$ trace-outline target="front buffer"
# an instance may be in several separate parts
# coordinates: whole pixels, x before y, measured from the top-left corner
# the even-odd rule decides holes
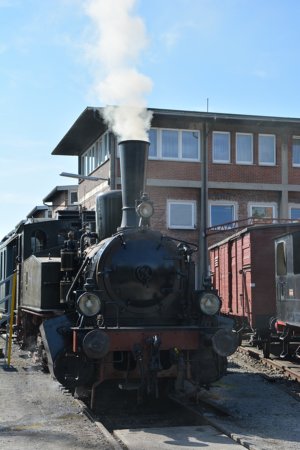
[[[95,387],[107,380],[115,380],[117,385],[123,389],[130,389],[134,386],[141,391],[158,396],[158,383],[160,379],[168,379],[174,381],[176,389],[183,389],[183,380],[188,380],[198,386],[206,386],[216,381],[225,375],[227,366],[227,357],[237,349],[237,338],[230,328],[219,327],[201,328],[197,326],[171,327],[160,327],[82,328],[74,326],[73,319],[65,315],[45,321],[40,328],[47,356],[50,373],[62,384],[68,388],[73,389],[79,386]]]

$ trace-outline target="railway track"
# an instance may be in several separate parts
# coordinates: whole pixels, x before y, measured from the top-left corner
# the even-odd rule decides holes
[[[108,450],[168,450],[176,448],[192,450],[204,447],[208,450],[236,450],[246,448],[250,450],[298,449],[300,438],[298,419],[300,412],[299,394],[293,400],[286,391],[286,385],[299,385],[294,382],[285,382],[283,377],[274,376],[274,381],[267,375],[273,371],[266,368],[259,370],[262,365],[244,354],[245,349],[230,357],[228,375],[214,385],[209,391],[201,390],[197,396],[169,398],[159,402],[161,408],[157,408],[157,402],[149,405],[147,409],[137,405],[132,391],[127,397],[117,390],[113,396],[106,388],[102,394],[108,401],[95,412],[91,413],[86,405],[72,397],[68,392],[58,389],[58,383],[53,381],[27,354],[14,348],[13,362],[14,372],[0,370],[1,393],[4,404],[11,406],[7,411],[7,416],[0,417],[0,447],[15,450],[32,450],[40,447],[41,441],[44,450],[56,450],[60,448],[76,450],[83,449],[88,441],[90,449],[97,448]],[[249,366],[243,364],[244,359]],[[266,374],[262,378],[259,373]]]
[[[244,344],[239,347],[238,351],[255,359],[258,360],[267,367],[272,368],[280,372],[289,379],[295,381],[300,382],[300,363],[294,360],[290,360],[280,359],[276,354],[272,354],[269,358],[264,358],[263,351],[255,347],[252,347]]]
[[[298,419],[300,412],[299,396],[293,394],[290,388],[292,384],[287,379],[269,366],[263,367],[255,351],[251,356],[244,348],[230,360],[228,376],[217,383],[208,391],[200,391],[198,398],[171,397],[161,410],[138,411],[131,407],[127,408],[127,424],[122,417],[109,418],[110,422],[108,426],[110,432],[122,449],[167,450],[176,448],[193,450],[203,446],[209,450],[241,449],[246,448],[250,450],[272,450],[277,449],[294,450],[298,449],[300,438]],[[103,417],[98,417],[99,422],[103,425]],[[111,409],[115,408],[112,402]],[[249,348],[250,354],[253,349]],[[291,393],[294,399],[290,397]]]
[[[230,411],[223,406],[213,401],[209,394],[201,391],[197,397],[188,397],[184,395],[169,395],[161,400],[137,406],[133,402],[132,394],[127,396],[131,406],[127,408],[119,399],[119,408],[115,408],[114,404],[104,406],[103,411],[93,412],[86,406],[85,413],[90,420],[96,423],[100,429],[112,443],[112,447],[116,450],[126,449],[131,450],[137,449],[142,450],[169,450],[175,448],[195,450],[204,445],[207,450],[241,450],[250,447],[242,444],[241,440],[232,435],[219,426],[214,426],[213,417],[230,416]],[[114,393],[110,392],[109,397],[113,400]]]

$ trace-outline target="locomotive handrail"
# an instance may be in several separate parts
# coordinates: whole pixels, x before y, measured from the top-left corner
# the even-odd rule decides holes
[[[216,225],[206,228],[206,235],[209,236],[214,234],[221,233],[227,231],[235,232],[246,227],[251,226],[265,225],[278,224],[283,224],[300,223],[300,219],[291,219],[271,218],[267,218],[247,217],[249,218],[238,220],[232,221]]]
[[[6,286],[9,282],[8,294],[4,293],[4,295],[5,296],[1,297],[1,290],[0,293],[0,305],[5,304],[7,301],[8,303],[8,309],[10,309],[10,303],[12,291],[12,285],[11,280],[12,282],[13,275],[10,275],[10,276],[1,281],[0,282],[0,287],[3,286],[5,287],[5,291],[7,292]],[[5,314],[5,318],[0,316],[0,327],[7,319]],[[6,312],[6,307],[5,310]]]
[[[192,251],[194,252],[198,251],[199,246],[197,244],[180,239],[175,238],[171,236],[162,235],[162,239],[164,239],[181,243],[181,244],[185,244],[189,246],[191,246],[195,248],[196,249]]]
[[[5,350],[4,354],[7,366],[10,366],[12,341],[13,329],[14,312],[16,296],[16,272],[0,282],[0,288],[2,285],[6,286],[9,282],[9,290],[8,288],[9,293],[0,299],[0,304],[7,302],[7,308],[4,309],[4,313],[1,314],[0,319],[0,326],[7,321],[6,327]]]
[[[86,258],[83,262],[76,275],[66,295],[66,303],[69,303],[69,300],[72,293],[73,289],[77,282],[77,281],[81,274],[88,262],[89,262],[90,258]]]

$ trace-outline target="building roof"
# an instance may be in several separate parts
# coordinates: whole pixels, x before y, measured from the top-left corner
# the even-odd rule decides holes
[[[102,108],[87,107],[81,114],[52,152],[53,155],[79,155],[82,151],[82,149],[88,148],[107,128],[101,116],[100,112]]]
[[[34,217],[37,212],[42,211],[48,210],[48,206],[44,205],[39,205],[41,206],[35,206],[26,216],[26,218],[29,218]]]
[[[101,115],[103,108],[91,107],[87,107],[81,114],[55,148],[52,152],[53,155],[71,155],[78,156],[91,145],[102,134],[107,130],[107,126],[104,121]],[[245,124],[261,126],[260,125],[270,126],[274,124],[297,127],[300,135],[300,118],[293,118],[266,116],[233,114],[208,112],[189,111],[149,108],[154,114],[154,118],[163,116],[171,118],[197,119],[211,124],[225,121],[229,124],[234,124],[238,125]]]
[[[43,203],[50,202],[51,202],[58,192],[65,191],[77,191],[78,189],[78,185],[65,185],[63,186],[58,186],[54,187],[48,195],[43,199]]]

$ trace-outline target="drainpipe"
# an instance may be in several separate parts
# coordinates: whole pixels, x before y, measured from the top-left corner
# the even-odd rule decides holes
[[[200,224],[199,247],[199,277],[198,284],[199,289],[203,289],[205,287],[205,283],[208,277],[210,277],[208,260],[207,237],[206,232],[208,225],[208,133],[209,131],[207,121],[203,125],[202,133],[201,146],[202,150],[201,171],[201,193],[200,216]]]

